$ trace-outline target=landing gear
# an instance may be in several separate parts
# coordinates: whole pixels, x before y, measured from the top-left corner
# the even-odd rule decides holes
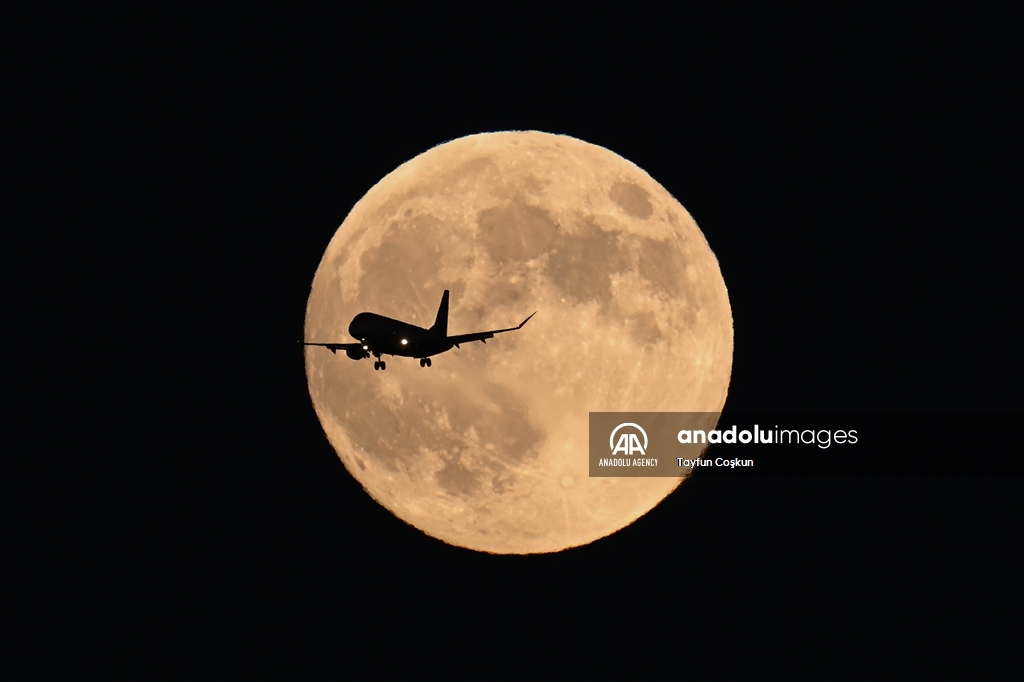
[[[421,367],[430,367],[432,363],[431,362],[430,358],[421,358],[419,362]]]
[[[374,369],[377,370],[386,370],[386,365],[385,361],[381,360],[374,362]]]

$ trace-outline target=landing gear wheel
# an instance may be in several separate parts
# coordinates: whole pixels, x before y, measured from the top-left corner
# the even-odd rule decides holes
[[[426,362],[424,358],[419,359],[419,363],[421,367],[425,367],[426,366]]]
[[[381,369],[380,365],[381,365],[380,361],[375,361],[374,364],[374,369],[375,371]]]
[[[427,367],[431,367],[432,365],[431,359],[429,358],[425,358],[425,363]]]
[[[380,363],[380,369],[383,370],[381,371],[386,370],[386,365],[385,361],[381,360]]]

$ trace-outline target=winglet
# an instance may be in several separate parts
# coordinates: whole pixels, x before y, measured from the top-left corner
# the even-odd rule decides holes
[[[537,311],[536,311],[529,316],[521,323],[516,327],[516,329],[520,329],[535,315]]]

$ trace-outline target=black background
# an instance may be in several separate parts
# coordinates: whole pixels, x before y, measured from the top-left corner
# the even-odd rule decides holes
[[[549,648],[563,664],[626,655],[631,666],[655,659],[645,648],[616,649],[657,630],[660,655],[723,674],[747,664],[828,677],[914,671],[936,662],[948,670],[994,677],[1010,662],[1019,676],[1019,597],[1010,584],[1021,569],[1020,478],[954,476],[695,478],[628,529],[586,547],[539,557],[488,556],[444,545],[393,518],[348,475],[324,437],[306,391],[300,339],[311,280],[327,243],[355,201],[395,166],[445,140],[490,130],[533,129],[562,133],[607,147],[644,168],[691,211],[720,261],[735,318],[735,358],[727,411],[945,413],[952,430],[967,411],[973,424],[998,424],[975,448],[964,434],[923,447],[972,462],[1020,457],[1020,319],[1020,6],[989,5],[345,5],[89,5],[5,3],[2,7],[3,661],[5,675],[45,677],[53,666],[159,672],[200,660],[227,668],[268,658],[260,634],[291,632],[353,650],[362,635],[397,648],[436,636],[456,661],[472,649],[502,666]],[[871,458],[921,456],[903,441]],[[452,664],[430,658],[421,670]],[[37,656],[40,644],[62,655]]]

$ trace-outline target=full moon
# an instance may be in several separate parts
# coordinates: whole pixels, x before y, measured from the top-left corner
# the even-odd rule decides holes
[[[344,465],[372,497],[404,521],[446,543],[492,553],[544,553],[589,543],[630,525],[678,487],[683,478],[590,478],[588,460],[589,411],[720,412],[725,402],[732,367],[733,329],[729,300],[719,265],[701,231],[684,207],[642,169],[609,150],[566,136],[535,132],[500,132],[468,136],[442,144],[408,161],[378,182],[352,209],[328,245],[314,277],[305,317],[306,342],[351,342],[347,326],[356,313],[368,311],[430,328],[443,291],[450,289],[449,335],[515,326],[534,310],[538,312],[524,328],[438,355],[427,369],[411,358],[388,358],[386,372],[322,347],[305,347],[305,362],[310,394],[321,424]]]

